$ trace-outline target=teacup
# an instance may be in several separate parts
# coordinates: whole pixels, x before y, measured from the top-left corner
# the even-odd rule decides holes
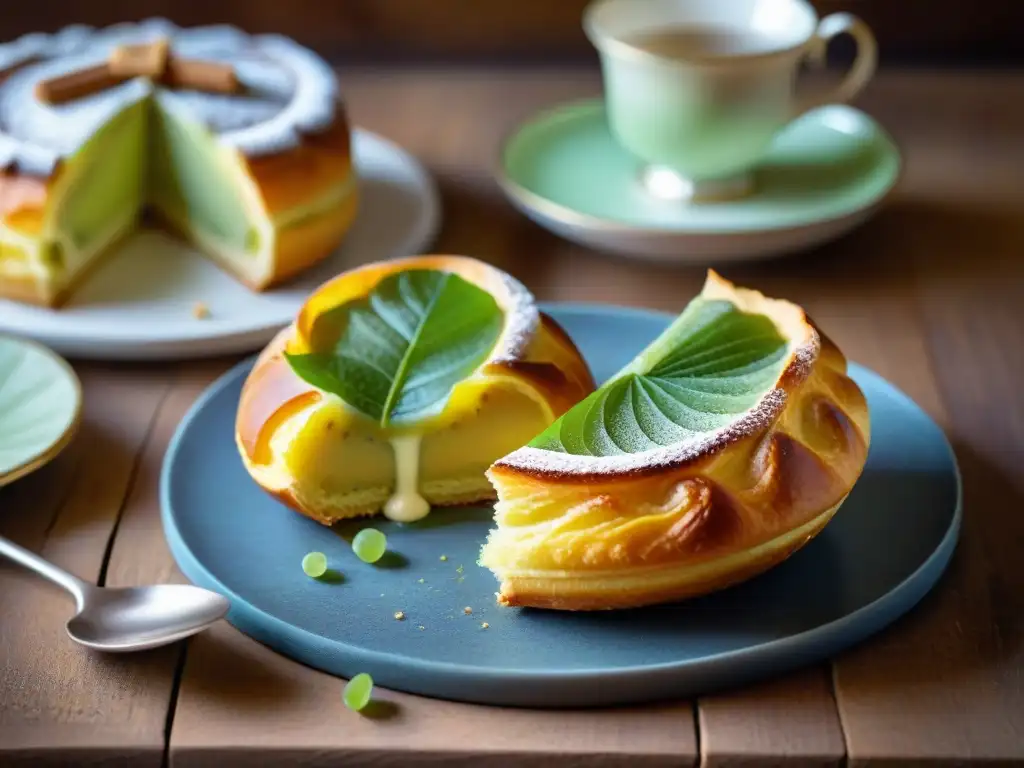
[[[648,192],[656,197],[697,201],[731,199],[753,191],[753,170],[783,128],[808,110],[827,103],[846,102],[856,95],[875,73],[877,54],[875,38],[866,23],[847,13],[835,13],[820,19],[807,0],[594,0],[584,12],[583,27],[600,55],[609,127],[616,140],[642,163],[641,180]],[[797,94],[796,79],[802,61],[823,62],[829,39],[848,32],[857,42],[857,59],[839,86],[822,98],[811,99]]]

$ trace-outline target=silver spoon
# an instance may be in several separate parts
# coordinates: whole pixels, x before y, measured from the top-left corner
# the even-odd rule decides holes
[[[128,588],[103,588],[87,583],[7,539],[0,537],[0,553],[32,570],[67,590],[76,599],[77,613],[67,622],[66,629],[71,639],[93,649],[109,652],[124,652],[144,650],[171,643],[203,630],[226,615],[230,602],[219,594],[190,585],[162,585]]]

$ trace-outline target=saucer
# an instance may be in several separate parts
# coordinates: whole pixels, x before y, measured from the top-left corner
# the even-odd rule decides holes
[[[871,117],[847,105],[827,105],[804,115],[782,130],[754,174],[754,189],[748,196],[722,202],[696,203],[656,199],[641,187],[642,165],[617,144],[608,128],[602,99],[570,103],[541,113],[523,124],[503,143],[497,180],[516,207],[540,225],[565,238],[602,251],[669,262],[701,264],[758,259],[809,248],[842,235],[868,218],[895,185],[901,168],[899,148]]]
[[[48,349],[36,343],[9,336],[0,336],[0,486],[5,485],[41,467],[57,456],[72,439],[79,423],[82,395],[78,377],[66,362]]]

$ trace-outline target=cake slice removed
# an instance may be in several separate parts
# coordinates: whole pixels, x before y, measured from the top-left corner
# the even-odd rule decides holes
[[[552,319],[539,312],[528,290],[504,272],[472,258],[434,255],[370,264],[337,277],[311,295],[293,324],[262,352],[243,388],[236,420],[236,439],[243,462],[256,483],[294,509],[326,525],[344,518],[382,513],[395,521],[411,522],[425,516],[431,507],[494,500],[494,491],[484,474],[493,461],[531,438],[594,389],[593,377],[573,344]]]
[[[168,94],[161,92],[153,102],[153,129],[151,133],[151,162],[148,185],[150,203],[158,217],[250,288],[261,291],[291,278],[329,255],[353,222],[358,206],[358,189],[351,157],[350,134],[347,122],[340,118],[326,131],[305,135],[301,143],[287,151],[249,158],[211,132]]]
[[[846,357],[811,323],[799,306],[736,287],[711,271],[702,292],[681,315],[625,368],[521,448],[496,461],[487,473],[497,492],[496,523],[481,552],[480,564],[492,570],[500,582],[500,604],[571,610],[626,608],[693,597],[742,581],[784,560],[826,526],[864,469],[869,443],[869,417],[863,393],[847,375]]]
[[[113,245],[135,229],[145,203],[147,102],[138,100],[131,103],[91,136],[75,154],[63,162],[51,179],[0,174],[0,296],[47,306],[58,304],[69,290],[108,253]]]

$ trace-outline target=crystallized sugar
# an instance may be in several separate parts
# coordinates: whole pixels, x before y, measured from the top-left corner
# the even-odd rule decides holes
[[[646,470],[676,466],[698,458],[722,447],[733,441],[766,428],[784,408],[787,397],[785,390],[776,387],[770,391],[751,409],[742,416],[724,427],[674,444],[636,453],[607,456],[576,455],[540,449],[528,446],[518,449],[497,462],[498,465],[544,475],[581,476],[626,475]],[[820,339],[815,332],[793,351],[791,359],[785,369],[786,375],[800,381],[808,376],[820,350]]]
[[[328,129],[335,119],[339,91],[334,73],[318,56],[289,39],[275,35],[250,36],[227,25],[182,29],[161,18],[135,24],[125,23],[98,30],[75,24],[53,35],[32,33],[0,46],[0,73],[16,68],[0,85],[0,170],[16,164],[24,172],[45,176],[50,174],[61,157],[72,154],[118,112],[150,94],[153,86],[142,78],[60,105],[43,104],[33,96],[38,81],[103,62],[117,45],[147,43],[166,36],[174,53],[183,57],[231,63],[248,93],[236,95],[208,94],[195,91],[157,91],[162,106],[171,103],[219,135],[221,141],[249,156],[272,154],[297,146],[303,134]]]

